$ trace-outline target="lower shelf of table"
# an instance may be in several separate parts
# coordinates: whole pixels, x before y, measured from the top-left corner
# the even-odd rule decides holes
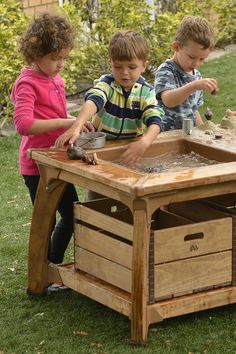
[[[86,296],[126,316],[132,320],[132,299],[130,294],[120,289],[84,272],[75,270],[74,263],[57,266],[48,266],[48,272],[49,282],[60,282],[77,292]],[[159,301],[151,305],[147,304],[147,321],[148,325],[159,322],[165,319],[182,315],[196,312],[226,305],[236,303],[236,286],[227,286],[194,294],[186,295],[166,300]]]

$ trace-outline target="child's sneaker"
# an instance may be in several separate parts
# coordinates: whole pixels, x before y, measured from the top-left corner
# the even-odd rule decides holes
[[[64,291],[71,290],[71,289],[64,285],[62,285],[55,283],[53,283],[49,285],[47,289],[47,294],[50,294],[54,292]]]

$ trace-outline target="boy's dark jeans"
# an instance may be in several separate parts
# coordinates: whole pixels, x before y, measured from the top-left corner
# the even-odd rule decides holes
[[[79,200],[78,199],[77,193],[75,188],[73,184],[68,184],[63,195],[58,208],[58,211],[61,217],[58,223],[55,222],[53,228],[51,240],[49,246],[48,257],[49,261],[55,263],[55,264],[63,262],[64,254],[67,247],[71,238],[72,234],[74,230],[73,209],[73,203]],[[40,176],[35,176],[23,175],[24,180],[27,187],[28,187],[32,203],[34,205],[35,198],[37,189],[39,182]]]

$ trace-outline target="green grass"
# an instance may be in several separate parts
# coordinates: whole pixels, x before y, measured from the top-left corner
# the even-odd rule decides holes
[[[231,53],[233,54],[223,56],[223,57],[204,63],[200,70],[203,76],[204,77],[215,78],[218,82],[219,92],[215,95],[211,95],[205,92],[204,98],[205,102],[203,106],[200,108],[200,112],[203,118],[206,107],[210,107],[214,115],[212,120],[217,124],[223,117],[227,108],[232,110],[236,110],[235,90],[236,84],[236,53]]]
[[[27,190],[18,172],[18,156],[19,136],[9,138],[0,138],[0,164],[1,168],[0,181],[1,194],[0,221],[0,354],[40,354],[126,354],[131,353],[160,354],[213,354],[236,353],[236,304],[170,319],[158,324],[152,325],[149,331],[147,346],[134,348],[129,345],[130,331],[130,322],[126,317],[100,304],[72,291],[38,298],[30,298],[26,295],[27,273],[27,247],[31,216],[31,205]],[[206,102],[201,112],[208,106],[213,110],[216,121],[223,117],[226,108],[236,109],[234,100],[236,67],[235,53],[207,63],[201,69],[205,77],[213,77],[219,80],[220,91],[216,96],[206,95]],[[67,260],[72,259],[72,244],[67,254]],[[86,337],[73,334],[80,331],[87,332]]]

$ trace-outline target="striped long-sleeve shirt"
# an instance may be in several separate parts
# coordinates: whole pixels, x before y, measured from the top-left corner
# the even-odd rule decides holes
[[[161,131],[162,129],[162,123],[161,118],[163,114],[163,110],[158,105],[155,95],[154,88],[144,80],[144,78],[140,76],[130,92],[125,92],[121,86],[116,82],[112,74],[108,74],[102,76],[96,83],[94,87],[87,92],[85,99],[87,100],[91,100],[97,105],[97,113],[95,117],[93,117],[93,124],[98,131],[102,131],[106,133],[108,139],[116,139],[133,138],[143,134],[144,124],[148,127],[153,124],[160,126]]]

